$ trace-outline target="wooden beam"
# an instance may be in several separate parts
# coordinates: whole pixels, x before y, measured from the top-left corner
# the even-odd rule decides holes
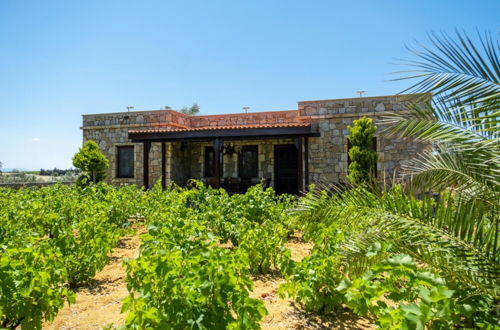
[[[132,132],[127,135],[133,142],[154,141],[185,141],[189,140],[210,141],[214,139],[235,140],[240,140],[256,138],[258,139],[275,138],[294,138],[300,136],[319,136],[319,133],[311,131],[311,127],[284,127],[280,128],[260,128],[238,129],[208,130],[160,132]]]
[[[298,150],[297,155],[298,159],[297,160],[298,167],[297,165],[298,171],[298,186],[299,194],[304,191],[304,187],[303,158],[303,137],[299,137],[295,139],[295,144]]]
[[[305,189],[308,189],[309,185],[309,152],[308,141],[308,137],[304,137],[304,165],[305,185]]]
[[[213,187],[217,189],[220,188],[220,163],[221,159],[220,155],[221,145],[221,140],[219,139],[215,139],[213,140],[214,160],[215,181],[215,187]]]
[[[161,142],[161,176],[162,188],[165,189],[166,189],[166,144],[165,142]]]
[[[149,154],[151,146],[151,142],[147,141],[143,143],[143,184],[145,188],[145,189],[149,189]]]

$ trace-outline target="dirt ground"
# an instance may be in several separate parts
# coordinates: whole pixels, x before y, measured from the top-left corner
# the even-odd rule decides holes
[[[347,310],[342,311],[336,314],[331,313],[324,316],[320,316],[305,312],[289,298],[281,299],[277,293],[278,286],[285,282],[280,273],[272,273],[270,274],[253,277],[254,287],[251,297],[263,300],[267,309],[269,314],[264,317],[261,323],[262,329],[272,330],[285,329],[374,329],[375,327],[370,320],[362,318]],[[296,234],[291,237],[285,246],[291,251],[293,260],[299,261],[309,254],[313,246],[312,243],[302,242],[300,234]]]
[[[43,329],[59,329],[63,330],[76,329],[100,329],[111,324],[115,326],[124,325],[125,315],[120,313],[122,299],[128,295],[125,282],[125,270],[122,265],[123,259],[137,257],[140,243],[140,236],[145,230],[140,228],[135,235],[122,238],[118,247],[114,249],[109,263],[94,279],[89,285],[78,289],[76,297],[76,303],[70,306],[65,306],[58,314],[54,321],[44,323]],[[373,323],[366,319],[360,318],[347,310],[336,314],[330,314],[322,317],[304,312],[288,298],[284,299],[279,298],[276,291],[278,286],[285,281],[279,273],[275,272],[271,274],[253,277],[254,289],[251,293],[252,297],[263,300],[269,313],[262,321],[261,325],[263,329],[374,329]],[[291,250],[293,259],[298,261],[307,256],[312,248],[312,244],[303,242],[298,234],[291,237],[286,246]]]
[[[135,235],[122,238],[117,246],[113,251],[109,263],[102,271],[98,273],[90,284],[77,290],[76,295],[76,303],[69,306],[67,305],[60,311],[53,322],[47,322],[43,324],[43,329],[58,329],[62,330],[77,329],[100,329],[109,324],[122,325],[125,320],[125,314],[120,314],[121,306],[121,302],[128,294],[125,281],[125,270],[122,263],[125,258],[133,258],[137,257],[140,244],[140,234],[145,233],[144,229],[140,228]]]

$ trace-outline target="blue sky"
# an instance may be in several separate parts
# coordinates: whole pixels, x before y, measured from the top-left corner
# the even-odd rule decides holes
[[[88,113],[124,111],[126,106],[134,106],[135,110],[158,109],[167,105],[176,108],[198,102],[203,114],[241,112],[242,106],[250,106],[252,111],[296,109],[296,101],[331,98],[356,97],[356,90],[366,90],[368,96],[398,93],[405,87],[404,83],[387,82],[391,77],[389,73],[398,69],[393,63],[395,57],[404,57],[404,44],[415,40],[424,41],[428,31],[452,31],[457,27],[472,32],[487,29],[498,34],[500,1],[289,1],[155,1],[151,0],[135,1],[34,1],[0,0],[0,159],[6,167],[38,168],[71,167],[71,158],[81,144],[81,114]]]

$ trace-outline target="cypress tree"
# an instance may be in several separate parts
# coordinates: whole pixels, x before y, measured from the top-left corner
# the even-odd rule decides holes
[[[354,120],[352,127],[348,125],[349,134],[348,138],[351,145],[349,152],[350,161],[348,178],[351,183],[356,184],[363,184],[371,181],[374,175],[378,158],[378,154],[373,148],[373,140],[377,127],[372,122],[371,118],[363,117],[357,120]]]

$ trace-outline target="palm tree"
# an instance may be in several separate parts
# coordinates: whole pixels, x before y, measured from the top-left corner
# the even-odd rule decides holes
[[[474,198],[479,198],[488,203],[497,204],[500,197],[500,142],[499,138],[500,118],[500,63],[498,57],[499,45],[490,34],[478,35],[477,46],[473,40],[466,35],[457,31],[455,40],[446,34],[430,34],[430,40],[433,48],[422,46],[407,49],[417,59],[401,61],[412,69],[403,71],[404,76],[395,80],[408,79],[418,81],[403,92],[431,93],[435,96],[432,101],[424,103],[409,99],[411,112],[404,115],[393,115],[385,119],[390,125],[387,133],[433,143],[433,150],[423,153],[406,166],[404,174],[412,176],[412,186],[425,190],[432,189],[437,190],[448,187]]]
[[[499,119],[500,84],[499,43],[489,34],[479,35],[476,42],[458,31],[454,39],[445,34],[430,34],[431,47],[407,48],[417,59],[403,62],[411,67],[401,79],[417,79],[418,81],[405,91],[413,94],[408,100],[411,111],[407,114],[390,116],[385,119],[391,125],[386,133],[433,143],[433,149],[420,155],[405,168],[404,178],[408,180],[409,191],[398,185],[378,191],[371,188],[360,187],[344,192],[310,194],[299,202],[298,211],[306,230],[313,231],[333,225],[346,231],[346,239],[340,247],[351,274],[358,274],[371,265],[366,251],[375,243],[383,242],[391,246],[387,253],[408,253],[420,263],[433,269],[446,278],[449,285],[479,294],[486,294],[499,299],[500,259],[499,237],[500,163]],[[407,191],[420,193],[417,197]],[[429,92],[434,96],[429,101]]]
[[[455,193],[442,193],[438,200],[432,195],[424,195],[419,198],[405,192],[401,185],[396,185],[382,192],[365,187],[359,187],[342,192],[336,189],[327,195],[324,191],[312,193],[301,200],[295,211],[300,217],[307,238],[317,236],[326,228],[335,228],[343,232],[345,240],[341,243],[340,248],[348,273],[352,276],[360,275],[371,265],[393,253],[405,253],[439,273],[446,279],[451,287],[469,286],[479,292],[497,294],[500,276],[498,224],[498,219],[494,220],[492,210],[481,203],[475,203]],[[367,252],[376,244],[381,242],[391,246],[385,254],[380,254],[378,258],[367,257]]]

